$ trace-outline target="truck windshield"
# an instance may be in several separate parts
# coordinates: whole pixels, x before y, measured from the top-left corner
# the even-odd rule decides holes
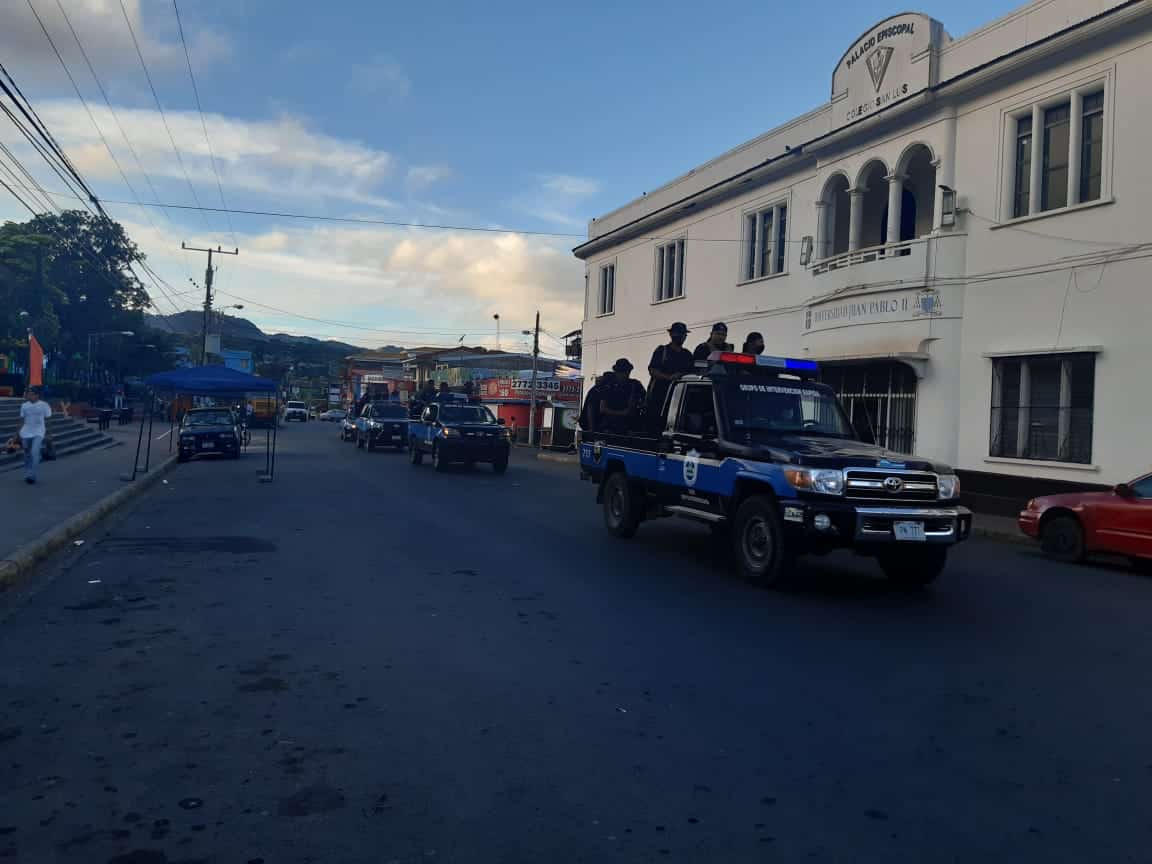
[[[373,409],[373,416],[377,418],[386,419],[405,419],[409,416],[407,409],[399,403],[393,404],[376,404]]]
[[[722,394],[732,432],[761,433],[776,435],[800,434],[852,439],[856,436],[833,392],[826,386],[803,382],[774,379],[766,381],[745,378],[728,381],[717,385]]]
[[[440,410],[439,418],[442,422],[461,423],[494,423],[495,419],[486,407],[478,406],[459,406],[444,404]]]

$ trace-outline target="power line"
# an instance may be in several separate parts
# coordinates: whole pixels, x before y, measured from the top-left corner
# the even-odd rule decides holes
[[[212,167],[215,178],[222,207],[226,209],[227,205],[213,149],[210,140],[202,107],[197,85],[183,28],[177,0],[172,0],[180,37],[183,47],[193,93]],[[227,219],[234,247],[236,243],[235,231],[229,212]]]
[[[185,166],[179,149],[176,143],[160,101],[138,41],[127,12],[124,0],[120,0],[120,8],[142,67],[143,71],[179,165],[191,193],[197,209],[201,209],[199,199]],[[211,227],[208,223],[207,217],[202,214],[206,228],[211,232]]]

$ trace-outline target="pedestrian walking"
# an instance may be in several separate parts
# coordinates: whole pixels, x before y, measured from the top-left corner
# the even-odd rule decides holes
[[[43,444],[47,433],[46,421],[51,415],[51,407],[45,402],[41,401],[39,387],[29,387],[26,392],[26,401],[21,404],[20,415],[22,423],[19,434],[24,453],[24,472],[25,482],[30,485],[36,483],[38,466],[41,460]]]
[[[763,353],[765,346],[763,336],[759,332],[753,331],[748,334],[742,348],[742,353],[759,355]]]

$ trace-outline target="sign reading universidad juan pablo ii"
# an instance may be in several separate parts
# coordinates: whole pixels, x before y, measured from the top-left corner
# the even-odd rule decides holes
[[[810,332],[856,325],[912,320],[923,318],[939,317],[944,313],[940,293],[934,289],[924,289],[919,291],[909,291],[869,297],[861,297],[813,306],[805,310],[805,332]]]

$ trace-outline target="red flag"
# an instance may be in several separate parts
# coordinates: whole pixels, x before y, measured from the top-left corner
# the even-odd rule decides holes
[[[29,331],[29,386],[41,386],[44,363],[44,355],[42,347],[33,335]]]

